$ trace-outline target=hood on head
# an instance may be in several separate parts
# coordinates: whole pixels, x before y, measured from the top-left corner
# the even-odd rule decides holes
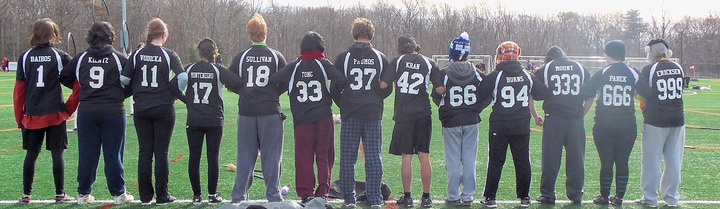
[[[547,51],[544,62],[547,64],[549,62],[559,58],[566,58],[566,54],[564,52],[560,47],[556,46],[553,46]]]
[[[324,52],[324,40],[322,36],[321,36],[317,33],[313,31],[309,31],[303,38],[300,45],[301,53],[304,53],[310,51],[317,51]]]

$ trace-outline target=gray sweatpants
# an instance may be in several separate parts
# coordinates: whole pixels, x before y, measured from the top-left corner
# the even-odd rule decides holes
[[[279,183],[283,146],[283,121],[280,114],[275,115],[257,116],[238,116],[237,151],[237,166],[235,182],[232,192],[232,202],[236,203],[243,201],[248,200],[248,190],[252,182],[253,174],[259,150],[261,156],[262,170],[266,188],[266,197],[269,202],[278,202],[283,200],[280,191],[280,181]]]
[[[584,180],[584,165],[586,138],[583,118],[575,119],[571,119],[555,116],[546,115],[543,128],[542,145],[542,153],[541,168],[542,172],[540,186],[540,192],[543,197],[556,199],[555,187],[562,159],[563,146],[565,148],[566,168],[566,196],[571,200],[582,200]]]
[[[683,153],[685,138],[685,126],[675,127],[658,127],[643,123],[642,130],[642,165],[641,172],[642,202],[656,206],[658,197],[658,185],[664,199],[668,205],[677,205],[680,196],[678,190],[681,179],[681,172]],[[661,163],[664,162],[664,168],[661,173]]]
[[[478,124],[473,125],[450,127],[443,127],[442,131],[444,146],[445,167],[447,172],[448,183],[447,188],[447,200],[453,200],[472,201],[474,193],[476,192],[476,162],[478,150]],[[460,192],[460,185],[463,184],[462,192]]]

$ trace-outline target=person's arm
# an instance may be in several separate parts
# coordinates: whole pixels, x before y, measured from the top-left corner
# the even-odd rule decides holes
[[[585,100],[584,101],[583,105],[584,111],[584,115],[586,115],[592,106],[594,98],[589,98]]]
[[[137,57],[137,53],[140,51],[139,49],[134,52],[131,57],[128,58],[127,62],[123,64],[123,68],[121,71],[121,77],[120,75],[121,84],[127,88],[130,87],[131,80],[134,74],[135,69],[134,68],[136,63],[135,62],[135,58]],[[126,94],[127,98],[128,97],[130,96]]]
[[[278,90],[278,95],[280,95],[287,91],[288,91],[289,84],[288,83],[293,69],[291,68],[295,67],[296,63],[293,62],[283,68],[278,70],[278,72],[270,76],[270,82],[277,86]]]
[[[73,84],[76,80],[76,69],[79,61],[77,56],[65,65],[60,73],[59,78],[60,83],[64,86],[68,88],[73,88]]]
[[[380,75],[377,76],[377,86],[372,88],[379,90],[380,96],[380,98],[384,99],[388,97],[388,96],[392,94],[393,88],[387,88],[387,84],[386,83],[386,88],[382,88],[382,77],[390,68],[388,67],[389,63],[387,59],[384,54],[381,54],[381,60],[378,60],[382,63],[382,67]]]
[[[480,110],[484,109],[489,106],[492,102],[492,92],[494,87],[494,83],[497,76],[497,71],[494,71],[484,77],[480,84],[479,84],[477,93],[478,97],[478,101],[482,101],[480,107],[479,105]]]
[[[444,95],[445,93],[445,89],[443,81],[442,81],[444,76],[444,72],[440,71],[437,65],[434,61],[430,60],[431,68],[430,81],[432,82],[434,91],[438,94],[440,95]]]
[[[13,100],[14,114],[16,122],[18,128],[22,128],[22,119],[25,113],[25,82],[23,81],[17,80],[14,87],[13,96]],[[18,67],[18,73],[20,73],[20,67]]]
[[[529,108],[531,115],[534,120],[536,125],[541,126],[543,126],[544,122],[544,120],[538,113],[535,106],[533,97],[531,94],[529,101]]]
[[[225,85],[225,86],[229,91],[237,94],[239,89],[241,85],[240,77],[236,74],[232,72],[220,64],[216,64],[214,65],[218,68],[220,75],[220,82]]]
[[[186,72],[185,73],[185,68],[183,68],[181,60],[177,54],[173,51],[171,51],[170,62],[170,66],[172,71],[176,74],[177,78],[177,86],[179,90],[182,90],[187,88],[188,78],[188,76]]]
[[[389,63],[388,64],[386,69],[381,77],[380,86],[381,89],[385,89],[391,86],[395,80],[396,73],[397,69],[397,65],[396,65],[399,60],[396,58]]]
[[[79,97],[81,90],[81,86],[80,86],[78,81],[74,81],[73,84],[72,92],[68,99],[65,103],[66,108],[66,112],[68,115],[72,115],[77,109],[79,105]]]
[[[530,75],[530,76],[533,81],[533,83],[531,91],[531,96],[530,100],[543,100],[550,96],[551,93],[541,80],[540,80],[535,76],[531,74]]]
[[[331,97],[335,102],[336,104],[340,104],[341,94],[346,84],[347,80],[347,79],[344,74],[340,73],[341,72],[337,70],[332,63],[326,62],[323,64],[325,65],[325,69],[328,74],[328,78],[331,82],[330,87],[330,91]]]

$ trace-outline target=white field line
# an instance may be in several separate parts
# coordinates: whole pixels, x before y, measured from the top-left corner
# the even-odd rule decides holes
[[[679,204],[720,204],[720,200],[686,200],[684,201],[679,201]],[[55,200],[31,200],[30,204],[50,204],[55,203]],[[518,200],[498,200],[497,203],[500,204],[518,204],[521,202]],[[16,204],[19,202],[16,200],[0,200],[0,204]],[[91,204],[104,203],[113,203],[113,200],[96,200]],[[177,200],[173,203],[177,204],[178,203],[187,204],[192,202],[192,200]],[[557,200],[556,203],[559,204],[569,204],[572,202],[568,200]],[[328,200],[328,203],[343,203],[343,200]],[[265,200],[254,200],[248,202],[257,203],[261,203],[268,202]],[[584,204],[592,204],[592,200],[586,200],[581,202]],[[142,203],[138,200],[133,201],[129,204],[138,204]],[[440,201],[436,200],[434,204],[445,204],[444,201]],[[633,200],[627,200],[624,202],[631,204],[635,204]],[[478,205],[481,203],[478,199],[473,202]],[[663,201],[659,201],[658,204],[663,205],[666,203]],[[231,202],[227,200],[222,203],[224,204],[228,204]],[[420,200],[416,200],[415,203],[420,204]],[[391,200],[385,203],[395,203]],[[535,201],[531,201],[535,204],[540,204]],[[73,204],[73,202],[68,202],[65,204]],[[207,203],[205,200],[203,203]],[[154,204],[154,200],[152,203]]]

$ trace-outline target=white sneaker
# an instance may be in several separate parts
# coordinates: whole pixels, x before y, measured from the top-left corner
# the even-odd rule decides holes
[[[79,194],[77,200],[77,204],[82,205],[89,203],[92,203],[95,199],[94,195],[88,194],[85,195]]]
[[[134,200],[134,196],[129,194],[127,192],[120,195],[116,196],[115,196],[114,200],[114,204],[117,205],[126,203],[130,202]]]

